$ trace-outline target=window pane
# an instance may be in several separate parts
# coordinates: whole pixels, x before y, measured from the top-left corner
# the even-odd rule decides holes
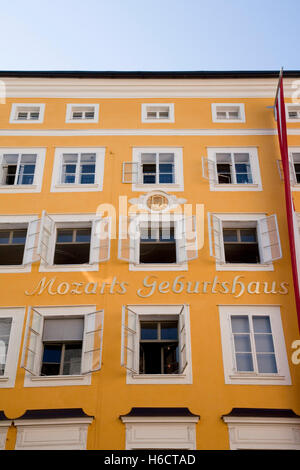
[[[258,369],[260,373],[276,373],[278,372],[276,362],[275,355],[273,354],[257,354],[257,357]]]
[[[257,239],[256,229],[254,228],[252,229],[241,229],[240,231],[241,241],[244,242],[251,242],[256,243]]]
[[[256,351],[259,352],[274,352],[274,348],[273,339],[271,334],[255,334],[255,341]]]
[[[81,167],[81,173],[95,173],[95,164],[82,164]]]
[[[253,318],[253,322],[254,332],[257,333],[271,333],[271,329],[270,318],[267,316],[254,316]]]
[[[164,365],[163,369],[163,373],[166,374],[178,373],[178,367],[179,363],[178,358],[178,343],[173,343],[175,344],[168,344],[163,347],[163,361]]]
[[[234,337],[235,352],[251,352],[251,346],[250,339],[250,335],[246,334],[242,335],[235,334]]]
[[[247,333],[250,331],[249,328],[249,321],[248,316],[233,316],[232,318],[231,316],[232,329],[233,333]]]
[[[71,154],[63,154],[63,162],[66,163],[77,163],[78,158],[78,154],[73,154],[69,153]]]
[[[63,371],[62,373],[65,375],[80,375],[81,371],[81,363],[82,349],[82,345],[83,344],[79,343],[77,344],[65,344],[65,349]]]
[[[57,242],[61,243],[72,242],[73,240],[73,230],[58,230],[57,233]]]
[[[255,369],[253,369],[253,364],[252,355],[249,353],[243,354],[245,353],[238,353],[237,352],[236,357],[237,370],[241,372],[251,372]]]
[[[224,229],[223,232],[223,238],[224,242],[237,242],[238,240],[237,230],[231,229]]]
[[[13,233],[12,244],[25,244],[26,238],[27,230],[14,230]]]
[[[10,232],[8,231],[0,231],[0,244],[8,244],[9,242]]]
[[[161,339],[168,340],[177,340],[178,338],[178,325],[176,321],[174,322],[165,322],[161,323]]]
[[[44,346],[44,350],[42,364],[41,375],[59,375],[61,358],[62,346],[61,344],[57,345],[45,344]]]
[[[173,163],[174,161],[174,153],[160,153],[159,156],[159,162],[160,164],[165,163]]]
[[[91,234],[91,230],[89,229],[78,229],[76,233],[76,242],[90,242]]]
[[[80,180],[80,184],[94,184],[95,180],[95,175],[93,174],[82,174]]]
[[[157,328],[157,323],[155,323],[141,322],[141,339],[144,340],[153,340],[158,339]]]

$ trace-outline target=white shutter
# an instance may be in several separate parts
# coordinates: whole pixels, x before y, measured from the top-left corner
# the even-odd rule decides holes
[[[279,234],[276,214],[258,220],[257,225],[258,229],[258,233],[260,244],[261,262],[265,264],[271,263],[273,261],[281,258],[282,256],[281,246]]]
[[[111,220],[110,216],[105,218],[98,218],[94,220],[93,219],[91,235],[90,258],[90,264],[94,264],[102,262],[108,261],[110,257],[110,251],[111,229]]]
[[[39,238],[38,242],[37,253],[40,257],[46,264],[52,264],[51,253],[51,242],[55,233],[55,224],[54,220],[50,218],[46,212],[47,211],[43,211],[41,221]]]
[[[181,219],[176,222],[176,241],[177,259],[177,263],[184,263],[191,260],[198,258],[197,234],[196,221],[196,216],[189,216]]]
[[[137,239],[138,237],[138,223],[137,219],[133,219],[126,216],[120,215],[119,222],[119,235],[118,254],[118,258],[125,261],[132,263],[136,262],[136,255],[137,249],[136,249],[138,241]]]
[[[138,336],[137,332],[138,324],[138,314],[131,310],[126,306],[124,306],[122,312],[122,320],[121,343],[121,366],[125,368],[135,374],[138,374],[138,350],[137,352],[138,344]]]
[[[40,258],[37,252],[38,248],[40,229],[41,219],[37,219],[29,222],[27,230],[26,241],[24,249],[23,261],[23,265],[27,265],[39,261]]]
[[[217,172],[216,165],[215,161],[209,159],[205,157],[202,157],[202,174],[203,178],[207,179],[214,183],[218,183]]]
[[[179,347],[180,351],[179,364],[179,374],[183,374],[188,364],[187,355],[188,357],[187,350],[187,331],[186,327],[187,317],[187,308],[184,304],[179,315]]]
[[[40,362],[40,354],[42,342],[41,338],[43,329],[44,317],[35,309],[31,308],[28,317],[25,338],[24,342],[22,358],[21,367],[23,368],[31,374],[35,376],[39,374]]]
[[[208,225],[209,235],[210,251],[210,255],[216,259],[217,263],[224,263],[225,261],[224,249],[223,234],[222,220],[214,214],[208,214]]]
[[[104,310],[100,310],[95,312],[91,313],[85,315],[85,319],[83,339],[82,362],[82,369],[81,373],[84,374],[92,373],[101,369],[102,361],[103,338],[104,318]]]
[[[125,183],[138,183],[138,177],[139,163],[137,162],[123,162],[122,182]]]
[[[295,170],[294,164],[292,160],[290,158],[289,163],[289,168],[290,182],[292,185],[297,184],[297,180]],[[278,159],[277,162],[277,166],[280,178],[283,182],[284,178],[284,174],[283,169],[282,160]]]

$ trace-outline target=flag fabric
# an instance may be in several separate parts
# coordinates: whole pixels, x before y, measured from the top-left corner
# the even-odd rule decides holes
[[[299,288],[300,284],[300,277],[299,273],[300,269],[300,247],[295,246],[298,239],[296,232],[298,228],[296,217],[295,209],[292,197],[290,178],[290,165],[289,161],[287,137],[286,119],[283,86],[283,75],[281,70],[279,79],[275,101],[275,110],[277,121],[278,136],[281,155],[282,165],[284,178],[285,200],[287,218],[287,222],[291,259],[293,280],[299,332],[300,330],[300,292]]]

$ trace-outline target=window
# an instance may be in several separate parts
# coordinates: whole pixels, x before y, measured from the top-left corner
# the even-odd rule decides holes
[[[0,273],[28,272],[32,269],[28,261],[31,257],[30,249],[31,245],[31,237],[28,236],[28,232],[32,232],[36,226],[37,216],[22,216],[20,215],[16,216],[9,215],[7,216],[0,216]]]
[[[142,104],[142,122],[148,122],[152,123],[159,122],[175,122],[174,115],[174,104],[154,104],[148,103],[150,104]]]
[[[130,412],[126,415],[121,415],[120,418],[126,427],[126,450],[148,449],[173,449],[196,450],[196,425],[200,417],[190,412],[189,408],[132,408]]]
[[[198,247],[196,221],[195,216],[186,217],[167,214],[163,215],[149,215],[148,218],[146,214],[129,217],[120,216],[119,241],[118,257],[122,260],[129,262],[131,270],[187,270],[186,263],[198,257]]]
[[[53,172],[51,190],[52,192],[95,191],[102,190],[103,186],[104,157],[105,153],[105,148],[100,148],[56,148]]]
[[[138,306],[127,306],[123,307],[122,328],[122,352],[121,365],[127,369],[127,383],[191,383],[191,355],[190,346],[189,315],[187,306]]]
[[[282,257],[276,214],[265,217],[260,215],[234,214],[211,214],[209,218],[210,252],[211,256],[215,257],[217,265],[217,270],[249,270],[253,269],[272,270],[272,262]]]
[[[15,383],[19,352],[25,312],[25,308],[15,307],[10,307],[8,308],[0,308],[0,388],[13,388]]]
[[[95,311],[90,307],[73,307],[31,308],[27,318],[26,335],[23,348],[22,367],[27,371],[25,386],[31,386],[35,384],[42,386],[46,383],[69,385],[83,382],[87,384],[91,382],[89,377],[83,380],[85,375],[100,370],[101,366],[103,331],[103,310]]]
[[[88,429],[93,420],[93,416],[89,416],[80,408],[69,408],[67,409],[54,409],[28,410],[19,418],[14,420],[14,424],[17,430],[17,436],[15,450],[86,450]]]
[[[162,188],[172,191],[179,191],[183,190],[183,177],[182,154],[181,149],[172,149],[164,148],[160,149],[154,148],[146,148],[142,149],[133,149],[133,162],[123,162],[123,183],[132,183],[132,190],[152,190],[156,188]]]
[[[272,306],[220,306],[220,315],[223,355],[225,378],[225,383],[250,384],[290,384],[290,379],[282,328],[280,314],[280,308]]]
[[[28,264],[41,260],[40,269],[41,272],[57,271],[80,271],[87,270],[94,271],[98,270],[98,264],[108,260],[110,256],[110,233],[111,227],[110,218],[103,218],[92,215],[48,215],[44,210],[41,218],[36,220],[29,228],[28,233],[28,249],[25,250],[25,257]]]
[[[300,149],[296,148],[294,149],[289,151],[289,161],[290,181],[291,185],[296,186],[300,184]],[[281,170],[282,180],[283,178],[283,170]]]
[[[12,106],[10,119],[10,123],[42,123],[44,119],[45,104],[21,104],[13,103]]]
[[[77,122],[81,122],[85,121],[90,123],[94,123],[98,122],[99,116],[99,104],[67,104],[67,108],[66,121],[68,123]]]
[[[286,104],[286,118],[287,122],[300,122],[300,106],[299,104],[295,104],[290,103]]]
[[[208,148],[208,157],[202,157],[202,176],[210,181],[210,189],[216,191],[235,191],[262,190],[259,168],[258,158],[256,149],[237,148],[235,149],[218,149]]]
[[[245,122],[245,115],[244,104],[238,103],[212,103],[212,114],[213,122],[219,122],[223,123],[230,122]]]
[[[2,193],[15,191],[20,192],[39,192],[41,188],[42,174],[45,156],[45,151],[41,149],[4,149],[0,150],[0,191]]]

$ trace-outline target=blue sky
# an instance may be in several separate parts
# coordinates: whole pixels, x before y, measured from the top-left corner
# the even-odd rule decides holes
[[[0,70],[134,70],[138,71],[153,70],[279,70],[282,65],[285,70],[300,70],[300,51],[299,28],[300,0],[25,0],[1,0],[0,55]]]

